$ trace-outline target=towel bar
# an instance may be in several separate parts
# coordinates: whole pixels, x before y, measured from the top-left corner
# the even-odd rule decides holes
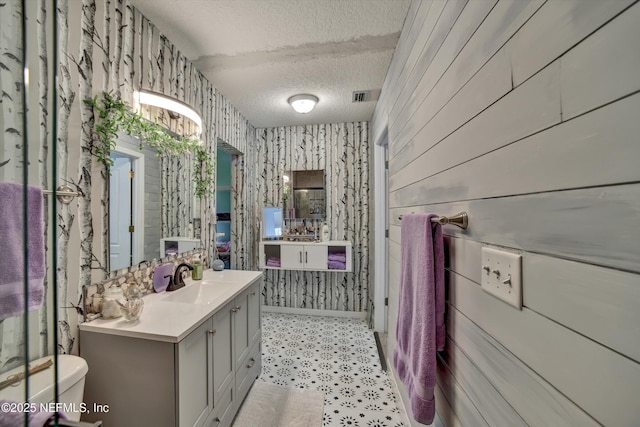
[[[57,187],[55,193],[59,202],[64,204],[68,204],[72,201],[74,197],[80,196],[80,192],[74,191],[72,187],[68,185],[62,185]],[[49,190],[43,190],[43,195],[49,195],[54,193],[53,191]]]
[[[451,224],[455,225],[465,230],[468,226],[468,215],[466,212],[462,212],[450,217],[442,216],[435,218],[430,219],[432,222],[436,222],[442,225]],[[402,214],[397,218],[402,221]]]

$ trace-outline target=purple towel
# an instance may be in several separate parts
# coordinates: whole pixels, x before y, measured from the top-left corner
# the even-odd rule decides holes
[[[346,265],[345,261],[328,260],[328,269],[333,270],[344,270],[346,269]]]
[[[267,261],[266,265],[272,267],[280,267],[281,265],[281,260],[278,258],[269,258]]]
[[[431,222],[432,214],[412,214],[403,216],[401,234],[401,264],[398,318],[396,330],[396,346],[394,352],[394,366],[410,397],[412,413],[415,420],[424,424],[431,424],[435,414],[434,388],[436,383],[436,351],[444,350],[445,336],[444,313],[444,246],[441,225]]]
[[[342,253],[329,253],[328,256],[328,260],[331,261],[340,261],[345,262],[346,260],[346,255],[343,251]]]
[[[40,188],[33,186],[27,186],[27,224],[23,219],[23,185],[6,182],[1,182],[0,188],[0,319],[11,317],[23,314],[26,299],[29,311],[41,307],[44,297],[44,280],[46,273],[43,222],[43,196]],[[24,250],[25,244],[28,250],[27,271],[24,271]],[[28,280],[28,294],[25,298],[24,291],[25,272]],[[27,232],[27,242],[24,242],[23,231],[26,226]]]
[[[0,426],[24,426],[26,414],[23,412],[13,411],[15,412],[6,411],[0,411]],[[29,412],[29,418],[28,427],[41,427],[48,426],[50,421],[54,419],[54,414],[50,412],[43,412],[39,411],[39,404],[38,404],[35,412]],[[2,399],[0,402],[3,404],[10,404],[15,403],[8,400]],[[63,414],[59,414],[59,419],[67,419]]]

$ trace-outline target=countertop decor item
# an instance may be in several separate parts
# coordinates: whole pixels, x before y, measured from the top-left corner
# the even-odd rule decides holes
[[[103,318],[108,319],[122,317],[121,303],[124,299],[124,295],[122,289],[116,286],[113,286],[105,290],[102,302],[102,308],[101,313]]]
[[[219,259],[214,260],[212,264],[212,269],[216,271],[220,271],[224,270],[224,262],[218,258]]]
[[[144,306],[144,302],[142,298],[140,290],[138,288],[135,284],[130,284],[124,293],[126,299],[124,302],[117,300],[118,304],[119,304],[126,320],[130,321],[134,321],[139,319],[142,312]]]

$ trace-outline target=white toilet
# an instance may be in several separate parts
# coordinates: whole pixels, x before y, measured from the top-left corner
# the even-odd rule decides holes
[[[58,367],[58,389],[59,397],[57,401],[63,405],[58,406],[58,412],[64,413],[67,418],[73,421],[79,421],[81,415],[85,380],[88,369],[86,361],[78,356],[68,355],[57,355]],[[29,403],[36,403],[40,410],[40,404],[45,404],[55,402],[54,379],[54,370],[53,366],[29,376]],[[24,380],[17,385],[8,387],[0,391],[0,398],[16,402],[25,402]],[[12,375],[24,373],[24,365],[0,375],[0,382]],[[47,356],[28,363],[31,368],[53,359],[53,356]]]

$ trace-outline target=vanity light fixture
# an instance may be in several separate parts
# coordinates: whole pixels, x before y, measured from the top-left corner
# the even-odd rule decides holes
[[[187,117],[197,125],[197,135],[201,134],[202,130],[202,120],[199,114],[189,106],[179,101],[161,94],[144,90],[140,90],[134,95],[138,103],[138,107],[143,104],[153,106],[167,110],[171,113],[175,113]]]
[[[289,98],[288,101],[289,103],[296,112],[303,114],[310,112],[315,106],[319,99],[316,96],[307,94],[298,94],[300,95],[295,95]]]

